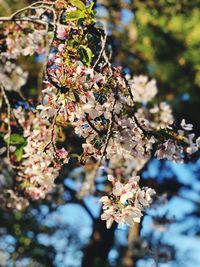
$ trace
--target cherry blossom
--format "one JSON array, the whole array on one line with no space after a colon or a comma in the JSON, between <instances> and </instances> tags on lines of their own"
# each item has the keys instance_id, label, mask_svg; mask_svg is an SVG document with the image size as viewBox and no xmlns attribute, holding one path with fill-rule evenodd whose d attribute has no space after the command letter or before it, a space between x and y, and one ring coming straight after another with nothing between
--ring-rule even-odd
<instances>
[{"instance_id":1,"label":"cherry blossom","mask_svg":"<svg viewBox=\"0 0 200 267\"><path fill-rule=\"evenodd\" d=\"M106 47L106 36L103 29L99 30L94 21L94 14L91 2L86 1L86 10L80 13L81 18L70 18L69 13L79 8L71 1L56 1L47 6L44 0L42 7L34 8L35 12L28 15L22 11L18 16L20 26L12 21L7 21L3 31L4 41L6 48L0 55L0 64L5 66L0 72L2 82L1 91L3 111L1 115L1 128L4 134L3 145L0 149L0 156L10 163L9 172L16 176L19 190L23 192L23 197L17 195L17 192L10 191L11 198L21 203L22 198L43 199L55 186L55 181L63 164L67 164L73 154L69 149L75 144L66 145L68 136L64 136L62 143L59 138L59 133L71 127L75 136L81 138L80 154L76 156L77 162L85 172L80 191L76 193L81 197L95 192L96 180L100 174L101 167L105 170L111 189L100 199L103 211L101 218L106 221L107 228L111 227L114 222L131 225L135 223L139 223L145 209L150 206L155 190L147 187L140 188L138 173L151 158L166 159L176 162L183 162L185 158L198 151L200 146L200 138L196 138L192 131L193 125L183 119L179 128L175 122L171 108L168 103L158 101L155 97L158 92L156 81L143 75L124 77L122 68L118 66L113 67L109 60ZM15 107L9 103L8 91L16 91L20 94L21 87L26 85L28 74L14 61L20 56L32 56L33 54L44 55L44 72L42 88L36 105L24 102ZM18 144L11 144L12 134L17 135L21 146L19 151ZM0 177L3 183L7 174L1 172ZM20 204L19 209L27 205L25 200L24 205ZM26 22L24 16L29 18Z\"/></svg>"},{"instance_id":2,"label":"cherry blossom","mask_svg":"<svg viewBox=\"0 0 200 267\"><path fill-rule=\"evenodd\" d=\"M101 217L102 220L106 220L106 224L107 228L111 227L114 221L120 224L124 224L127 223L131 225L135 223L139 223L142 216L142 212L144 208L149 206L152 200L152 196L156 193L152 188L146 188L140 189L138 182L139 182L140 176L131 177L125 184L120 182L112 176L107 177L114 184L113 189L109 196L105 196L100 199L103 205L103 213Z\"/></svg>"},{"instance_id":3,"label":"cherry blossom","mask_svg":"<svg viewBox=\"0 0 200 267\"><path fill-rule=\"evenodd\" d=\"M129 80L129 84L133 94L135 102L148 102L157 94L157 90L156 81L153 79L149 81L148 82L148 77L141 75L137 76L134 76L133 79L131 79Z\"/></svg>"}]
</instances>

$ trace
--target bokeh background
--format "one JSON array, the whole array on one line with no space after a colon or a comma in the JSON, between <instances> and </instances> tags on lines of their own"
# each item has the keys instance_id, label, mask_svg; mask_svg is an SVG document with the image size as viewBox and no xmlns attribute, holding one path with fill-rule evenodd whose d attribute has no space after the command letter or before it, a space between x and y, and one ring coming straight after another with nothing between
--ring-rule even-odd
<instances>
[{"instance_id":1,"label":"bokeh background","mask_svg":"<svg viewBox=\"0 0 200 267\"><path fill-rule=\"evenodd\" d=\"M190 162L183 164L178 164L152 159L141 172L142 183L155 188L161 199L147 211L141 224L131 229L114 225L110 230L106 230L105 225L99 218L101 208L97 196L85 197L82 201L76 197L76 183L74 177L81 176L81 169L76 169L72 174L67 167L57 181L58 185L56 190L43 201L34 202L23 212L12 210L0 209L0 266L13 267L112 267L200 267L200 161L197 154ZM176 119L179 123L183 117L194 125L194 132L200 136L199 118L200 110L200 0L100 0L95 2L97 20L104 24L112 50L112 63L117 66L121 65L125 73L133 75L143 74L156 79L159 90L158 96L159 100L168 102L172 107ZM38 74L42 64L40 58L20 59L23 67L31 72L27 85L23 89L23 93L34 99L37 95L37 89L40 79ZM8 15L34 1L20 0L0 0L0 16ZM99 189L103 185L99 180Z\"/></svg>"}]
</instances>

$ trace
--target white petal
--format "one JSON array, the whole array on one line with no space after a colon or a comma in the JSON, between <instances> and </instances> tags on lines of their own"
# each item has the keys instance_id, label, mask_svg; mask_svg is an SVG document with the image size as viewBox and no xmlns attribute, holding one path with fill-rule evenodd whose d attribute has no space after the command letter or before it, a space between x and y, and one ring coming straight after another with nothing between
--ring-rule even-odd
<instances>
[{"instance_id":1,"label":"white petal","mask_svg":"<svg viewBox=\"0 0 200 267\"><path fill-rule=\"evenodd\" d=\"M115 189L114 188L113 193L115 196L120 196L121 194L121 190L119 189Z\"/></svg>"},{"instance_id":2,"label":"white petal","mask_svg":"<svg viewBox=\"0 0 200 267\"><path fill-rule=\"evenodd\" d=\"M200 137L198 137L196 141L196 144L199 148L200 146Z\"/></svg>"},{"instance_id":3,"label":"white petal","mask_svg":"<svg viewBox=\"0 0 200 267\"><path fill-rule=\"evenodd\" d=\"M126 201L128 199L133 197L133 193L132 192L128 192L126 193L121 195L120 200L120 201L123 205Z\"/></svg>"},{"instance_id":4,"label":"white petal","mask_svg":"<svg viewBox=\"0 0 200 267\"><path fill-rule=\"evenodd\" d=\"M111 217L106 221L106 225L107 229L111 228L113 222L113 218Z\"/></svg>"},{"instance_id":5,"label":"white petal","mask_svg":"<svg viewBox=\"0 0 200 267\"><path fill-rule=\"evenodd\" d=\"M110 182L114 182L115 180L113 176L111 175L107 175L108 179Z\"/></svg>"},{"instance_id":6,"label":"white petal","mask_svg":"<svg viewBox=\"0 0 200 267\"><path fill-rule=\"evenodd\" d=\"M140 223L141 219L140 217L135 217L137 218L133 218L133 221L139 223Z\"/></svg>"},{"instance_id":7,"label":"white petal","mask_svg":"<svg viewBox=\"0 0 200 267\"><path fill-rule=\"evenodd\" d=\"M109 200L110 199L106 196L104 196L100 198L100 202L105 203L103 202L108 202Z\"/></svg>"}]
</instances>

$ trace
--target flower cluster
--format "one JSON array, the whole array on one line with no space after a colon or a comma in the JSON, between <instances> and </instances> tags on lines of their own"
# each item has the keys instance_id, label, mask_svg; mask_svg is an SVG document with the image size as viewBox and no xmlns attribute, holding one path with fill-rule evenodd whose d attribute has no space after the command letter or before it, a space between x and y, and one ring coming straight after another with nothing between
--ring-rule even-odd
<instances>
[{"instance_id":1,"label":"flower cluster","mask_svg":"<svg viewBox=\"0 0 200 267\"><path fill-rule=\"evenodd\" d=\"M156 81L153 79L149 81L148 82L148 77L141 75L137 76L136 76L129 80L129 84L133 95L134 97L134 101L139 102L145 103L150 101L157 93L157 90ZM127 78L129 78L128 76Z\"/></svg>"},{"instance_id":2,"label":"flower cluster","mask_svg":"<svg viewBox=\"0 0 200 267\"><path fill-rule=\"evenodd\" d=\"M161 159L165 158L172 161L179 162L184 162L184 154L186 154L191 155L199 150L200 144L200 137L197 138L196 141L194 140L195 136L195 134L191 132L193 128L193 124L186 124L185 120L183 119L181 123L181 130L178 130L177 134L174 135L174 138L170 138L162 144L161 144L156 152L157 159Z\"/></svg>"},{"instance_id":3,"label":"flower cluster","mask_svg":"<svg viewBox=\"0 0 200 267\"><path fill-rule=\"evenodd\" d=\"M8 24L3 33L5 37L5 41L6 51L2 53L2 56L4 56L9 59L14 59L20 56L21 55L25 56L32 55L35 53L41 54L44 50L45 40L46 31L44 27L37 29L34 26L34 24L29 23L25 21L21 23L19 24L21 25L13 24Z\"/></svg>"},{"instance_id":4,"label":"flower cluster","mask_svg":"<svg viewBox=\"0 0 200 267\"><path fill-rule=\"evenodd\" d=\"M4 157L0 162L0 198L1 208L5 209L10 208L14 209L21 210L28 206L29 203L28 200L20 196L18 196L18 194L14 187L14 183L15 173L11 166L10 167L10 163L7 158ZM2 156L6 149L5 147L4 147L0 149L0 155Z\"/></svg>"},{"instance_id":5,"label":"flower cluster","mask_svg":"<svg viewBox=\"0 0 200 267\"><path fill-rule=\"evenodd\" d=\"M113 177L114 176L109 175L107 179L113 183L113 189L110 195L102 197L100 200L103 204L103 213L101 216L101 220L106 220L106 224L107 228L111 227L114 221L120 224L128 223L130 225L140 222L144 208L148 207L152 201L152 197L155 193L154 189L148 188L140 188L138 184L140 178L139 176L135 176L129 179L126 183L122 183Z\"/></svg>"},{"instance_id":6,"label":"flower cluster","mask_svg":"<svg viewBox=\"0 0 200 267\"><path fill-rule=\"evenodd\" d=\"M18 173L17 180L23 183L21 185L25 191L27 195L34 199L43 198L47 192L51 190L54 186L54 181L58 176L61 165L59 162L62 161L62 164L68 162L68 152L63 148L58 149L54 143L54 139L56 139L56 129L52 129L48 121L40 117L39 113L36 114L30 111L25 121L21 108L18 108L15 112L16 117L19 118L19 122L24 129L24 136L28 142L24 148L23 159L21 166L21 169Z\"/></svg>"},{"instance_id":7,"label":"flower cluster","mask_svg":"<svg viewBox=\"0 0 200 267\"><path fill-rule=\"evenodd\" d=\"M1 80L3 85L7 91L14 91L19 92L22 86L23 86L26 84L28 76L28 72L23 70L21 67L10 61L5 60L5 58L2 58L0 62L0 80Z\"/></svg>"}]
</instances>

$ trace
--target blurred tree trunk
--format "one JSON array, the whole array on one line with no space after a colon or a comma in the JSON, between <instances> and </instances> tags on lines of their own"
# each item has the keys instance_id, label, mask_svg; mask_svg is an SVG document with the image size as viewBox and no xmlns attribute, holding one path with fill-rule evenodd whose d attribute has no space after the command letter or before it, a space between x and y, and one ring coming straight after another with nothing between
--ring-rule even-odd
<instances>
[{"instance_id":1,"label":"blurred tree trunk","mask_svg":"<svg viewBox=\"0 0 200 267\"><path fill-rule=\"evenodd\" d=\"M130 227L128 237L128 245L123 254L123 256L120 261L120 266L125 267L136 267L136 265L138 257L137 255L134 255L133 250L134 243L137 239L138 241L140 230L140 224L134 224L134 225Z\"/></svg>"},{"instance_id":2,"label":"blurred tree trunk","mask_svg":"<svg viewBox=\"0 0 200 267\"><path fill-rule=\"evenodd\" d=\"M109 266L108 261L108 254L113 245L114 239L114 234L116 226L114 225L113 225L110 230L106 229L105 222L100 219L95 219L93 225L93 230L91 238L84 250L84 254L82 262L82 267L104 267Z\"/></svg>"}]
</instances>

